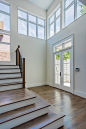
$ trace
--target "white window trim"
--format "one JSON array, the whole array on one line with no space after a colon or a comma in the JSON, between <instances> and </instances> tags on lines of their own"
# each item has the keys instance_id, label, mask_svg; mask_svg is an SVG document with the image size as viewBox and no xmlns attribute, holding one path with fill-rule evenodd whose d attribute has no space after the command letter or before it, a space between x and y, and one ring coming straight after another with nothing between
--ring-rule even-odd
<instances>
[{"instance_id":1,"label":"white window trim","mask_svg":"<svg viewBox=\"0 0 86 129\"><path fill-rule=\"evenodd\" d=\"M17 9L19 10L26 13L27 15L27 20L23 18L19 17L17 18L19 19L27 22L27 36L40 39L42 40L46 40L46 23L45 25L46 20L32 14L19 8ZM29 23L31 23L35 25L36 25L36 37L30 36L29 35ZM44 39L38 38L38 26L45 28L44 29ZM36 24L35 22L29 21L29 15L36 17ZM38 23L38 19L44 20L44 26L39 24ZM19 32L18 34L20 34ZM22 35L24 35L23 33Z\"/></svg>"},{"instance_id":2,"label":"white window trim","mask_svg":"<svg viewBox=\"0 0 86 129\"><path fill-rule=\"evenodd\" d=\"M53 54L57 53L57 51L56 52L54 52L54 48L57 45L60 46L62 44L62 47L63 47L61 51L66 50L66 49L69 49L69 48L66 48L65 50L63 46L64 44L68 43L64 41L67 41L68 39L72 39L72 46L70 48L73 47L73 35L68 36L68 37L64 38L63 40L61 40L59 42L57 42L52 45L53 46L53 50L52 50L53 52L52 52ZM65 43L64 42L65 42Z\"/></svg>"},{"instance_id":3,"label":"white window trim","mask_svg":"<svg viewBox=\"0 0 86 129\"><path fill-rule=\"evenodd\" d=\"M74 0L74 1L70 3L71 4L66 7L68 8L65 8L65 1L66 1L68 0L63 0L62 3L62 7L63 5L62 10L62 29L63 29L68 26L76 20L85 14L86 14L86 13L85 13L79 17L77 17L77 0ZM65 23L65 13L74 3L74 21L69 24L66 26Z\"/></svg>"},{"instance_id":4,"label":"white window trim","mask_svg":"<svg viewBox=\"0 0 86 129\"><path fill-rule=\"evenodd\" d=\"M55 9L54 13L48 18L49 20L49 38L53 37L53 36L58 33L57 31L56 33L56 20L60 18L60 31L61 29L61 8L59 4L58 9ZM50 35L50 26L54 23L54 35L51 36ZM56 13L60 8L60 15L58 15L57 19L56 17ZM54 21L53 20L50 24L50 20L53 15L54 15Z\"/></svg>"}]
</instances>

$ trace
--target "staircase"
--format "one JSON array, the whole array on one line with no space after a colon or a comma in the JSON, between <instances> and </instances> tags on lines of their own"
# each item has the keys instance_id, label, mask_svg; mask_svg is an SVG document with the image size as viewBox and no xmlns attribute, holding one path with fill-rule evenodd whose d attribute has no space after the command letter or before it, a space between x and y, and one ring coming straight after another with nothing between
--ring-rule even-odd
<instances>
[{"instance_id":1,"label":"staircase","mask_svg":"<svg viewBox=\"0 0 86 129\"><path fill-rule=\"evenodd\" d=\"M24 61L23 63L23 57L21 62L20 55L21 57L20 52L15 52L19 55L17 59L17 63L20 65L17 65L10 63L1 64L0 67L0 129L12 129L10 128L17 129L56 129L64 125L64 124L63 120L65 115L64 115L58 110L57 110L51 105L35 93L29 90L24 88L25 86L25 63ZM22 63L22 65L21 67L20 63ZM17 50L19 51L19 47ZM24 60L25 62L25 58Z\"/></svg>"}]
</instances>

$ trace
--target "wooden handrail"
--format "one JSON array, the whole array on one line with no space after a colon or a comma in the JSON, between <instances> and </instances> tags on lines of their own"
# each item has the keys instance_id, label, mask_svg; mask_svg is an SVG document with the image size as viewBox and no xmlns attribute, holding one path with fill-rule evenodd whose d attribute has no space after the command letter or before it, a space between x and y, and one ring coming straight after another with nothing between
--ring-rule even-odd
<instances>
[{"instance_id":1,"label":"wooden handrail","mask_svg":"<svg viewBox=\"0 0 86 129\"><path fill-rule=\"evenodd\" d=\"M15 52L16 52L16 65L18 65L20 69L21 75L23 79L23 88L25 88L25 58L23 58L23 57L20 50L20 46L18 44L18 47Z\"/></svg>"}]
</instances>

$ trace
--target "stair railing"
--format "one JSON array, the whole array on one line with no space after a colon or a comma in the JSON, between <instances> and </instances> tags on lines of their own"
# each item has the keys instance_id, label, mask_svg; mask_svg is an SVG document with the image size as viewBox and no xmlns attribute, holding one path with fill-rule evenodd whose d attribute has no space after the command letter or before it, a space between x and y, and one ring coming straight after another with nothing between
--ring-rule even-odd
<instances>
[{"instance_id":1,"label":"stair railing","mask_svg":"<svg viewBox=\"0 0 86 129\"><path fill-rule=\"evenodd\" d=\"M20 46L18 44L18 47L15 52L16 52L16 65L18 65L20 69L21 75L21 76L23 79L23 88L25 88L25 58L23 58L23 57L20 50Z\"/></svg>"}]
</instances>

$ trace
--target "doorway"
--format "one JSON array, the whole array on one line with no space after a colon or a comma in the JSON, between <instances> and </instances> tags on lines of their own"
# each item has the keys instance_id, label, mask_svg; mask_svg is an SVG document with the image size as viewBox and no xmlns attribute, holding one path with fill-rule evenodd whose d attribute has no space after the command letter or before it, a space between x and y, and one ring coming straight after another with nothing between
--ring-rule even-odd
<instances>
[{"instance_id":1,"label":"doorway","mask_svg":"<svg viewBox=\"0 0 86 129\"><path fill-rule=\"evenodd\" d=\"M53 57L53 63L54 61L53 66L53 75L54 75L53 79L54 83L54 87L67 91L73 93L73 42L72 44L73 37L69 37L67 38L63 41L64 40L60 41L60 45L59 43L55 44L54 43L53 50L54 48Z\"/></svg>"}]
</instances>

